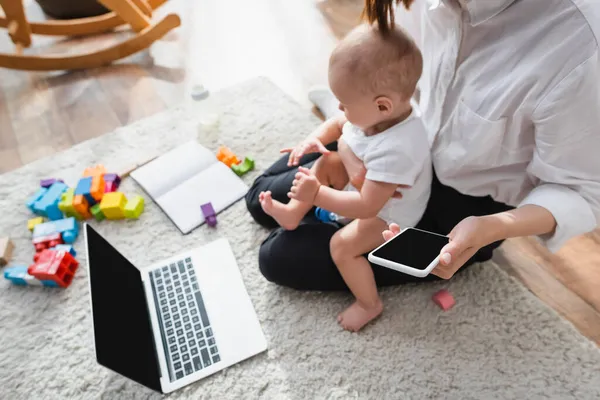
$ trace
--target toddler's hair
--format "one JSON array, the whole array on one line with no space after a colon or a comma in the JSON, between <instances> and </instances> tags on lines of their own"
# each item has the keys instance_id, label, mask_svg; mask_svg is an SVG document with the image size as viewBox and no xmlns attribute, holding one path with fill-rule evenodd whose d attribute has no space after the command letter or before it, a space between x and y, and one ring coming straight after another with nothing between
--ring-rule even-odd
<instances>
[{"instance_id":1,"label":"toddler's hair","mask_svg":"<svg viewBox=\"0 0 600 400\"><path fill-rule=\"evenodd\" d=\"M401 94L405 98L411 98L422 73L423 63L422 55L413 39L402 29L398 27L391 28L385 36L376 26L363 24L350 32L339 44L333 52L330 59L330 69L341 68L350 78L349 84L355 85L363 94L369 93L377 96L392 92Z\"/></svg>"},{"instance_id":2,"label":"toddler's hair","mask_svg":"<svg viewBox=\"0 0 600 400\"><path fill-rule=\"evenodd\" d=\"M394 9L396 5L402 3L407 10L411 8L410 7L414 2L414 0L365 0L365 5L362 14L362 18L366 20L371 24L377 22L383 34L387 34L390 30L394 28Z\"/></svg>"}]
</instances>

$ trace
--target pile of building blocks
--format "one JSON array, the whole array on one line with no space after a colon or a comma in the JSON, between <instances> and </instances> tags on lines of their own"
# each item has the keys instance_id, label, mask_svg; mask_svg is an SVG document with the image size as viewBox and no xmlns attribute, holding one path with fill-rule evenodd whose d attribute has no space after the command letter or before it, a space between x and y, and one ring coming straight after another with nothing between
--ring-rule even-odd
<instances>
[{"instance_id":1,"label":"pile of building blocks","mask_svg":"<svg viewBox=\"0 0 600 400\"><path fill-rule=\"evenodd\" d=\"M216 214L212 205L210 202L205 204L201 205L201 209L204 216L207 224L212 227L215 227L217 224Z\"/></svg>"},{"instance_id":2,"label":"pile of building blocks","mask_svg":"<svg viewBox=\"0 0 600 400\"><path fill-rule=\"evenodd\" d=\"M30 219L26 225L32 233L32 242L35 248L34 263L28 267L18 266L7 268L4 272L5 278L19 285L37 285L57 287L69 287L79 263L75 259L76 253L72 245L75 241L79 233L78 221L93 218L99 221L106 219L138 219L144 209L144 199L137 195L128 200L123 193L117 191L121 182L119 175L107 172L103 165L86 168L75 188L69 188L62 180L53 178L40 180L40 189L26 201L26 205L37 217ZM0 266L8 263L13 246L7 238L6 243L0 238Z\"/></svg>"},{"instance_id":3,"label":"pile of building blocks","mask_svg":"<svg viewBox=\"0 0 600 400\"><path fill-rule=\"evenodd\" d=\"M229 167L239 176L241 176L254 169L255 163L253 159L249 157L245 157L243 163L227 146L220 146L217 152L216 156L218 160L222 162Z\"/></svg>"},{"instance_id":4,"label":"pile of building blocks","mask_svg":"<svg viewBox=\"0 0 600 400\"><path fill-rule=\"evenodd\" d=\"M442 289L434 294L432 298L435 304L437 304L442 310L447 311L451 309L456 303L454 298L450 292L445 289Z\"/></svg>"},{"instance_id":5,"label":"pile of building blocks","mask_svg":"<svg viewBox=\"0 0 600 400\"><path fill-rule=\"evenodd\" d=\"M70 188L61 180L53 179L45 179L41 181L41 186L35 194L29 198L26 204L36 215L53 220L57 220L65 218L74 218L79 221L94 218L98 221L106 219L138 219L144 209L144 198L136 196L128 200L123 193L117 191L121 182L119 175L112 173L107 173L105 167L100 164L94 167L86 168L82 177L78 182L75 188ZM28 226L32 231L36 225L41 223L39 219L31 219Z\"/></svg>"},{"instance_id":6,"label":"pile of building blocks","mask_svg":"<svg viewBox=\"0 0 600 400\"><path fill-rule=\"evenodd\" d=\"M6 237L2 238L0 238L0 267L7 265L10 261L14 247L12 242L11 242L10 238Z\"/></svg>"}]
</instances>

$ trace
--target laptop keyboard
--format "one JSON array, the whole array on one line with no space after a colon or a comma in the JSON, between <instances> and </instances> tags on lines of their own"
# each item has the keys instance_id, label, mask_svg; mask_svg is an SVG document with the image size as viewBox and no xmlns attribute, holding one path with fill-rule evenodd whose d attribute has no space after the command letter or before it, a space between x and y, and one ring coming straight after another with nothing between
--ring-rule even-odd
<instances>
[{"instance_id":1,"label":"laptop keyboard","mask_svg":"<svg viewBox=\"0 0 600 400\"><path fill-rule=\"evenodd\" d=\"M167 361L171 381L175 381L220 361L220 355L197 281L191 258L186 258L157 269L150 273L156 307L158 313L162 339Z\"/></svg>"}]
</instances>

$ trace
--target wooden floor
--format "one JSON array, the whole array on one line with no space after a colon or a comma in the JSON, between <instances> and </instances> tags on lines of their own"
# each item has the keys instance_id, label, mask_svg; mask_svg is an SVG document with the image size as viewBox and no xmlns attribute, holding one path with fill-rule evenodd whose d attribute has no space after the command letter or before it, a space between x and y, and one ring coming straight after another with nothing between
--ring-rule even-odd
<instances>
[{"instance_id":1,"label":"wooden floor","mask_svg":"<svg viewBox=\"0 0 600 400\"><path fill-rule=\"evenodd\" d=\"M326 83L328 57L337 40L358 22L362 0L297 0L293 1L269 0L170 0L157 14L176 12L183 18L182 27L168 35L163 41L155 43L149 52L138 54L114 66L81 72L40 74L0 70L0 172L4 172L155 113L189 98L192 86L201 82L212 91L258 75L267 76L303 105L311 108L305 94L311 85ZM555 309L588 337L600 345L600 233L596 232L573 240L557 254L551 255L532 238L508 240L496 254L496 259L506 271L520 280L543 301ZM60 53L105 46L127 37L128 31L98 37L59 42L36 37L34 49L26 52ZM32 20L44 18L32 0L26 0L28 17ZM5 32L0 31L0 51L13 51Z\"/></svg>"}]
</instances>

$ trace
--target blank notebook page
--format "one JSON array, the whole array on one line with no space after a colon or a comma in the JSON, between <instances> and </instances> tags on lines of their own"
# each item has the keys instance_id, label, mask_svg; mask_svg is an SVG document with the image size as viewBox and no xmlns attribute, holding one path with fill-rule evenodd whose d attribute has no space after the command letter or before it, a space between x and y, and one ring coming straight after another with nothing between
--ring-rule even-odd
<instances>
[{"instance_id":1,"label":"blank notebook page","mask_svg":"<svg viewBox=\"0 0 600 400\"><path fill-rule=\"evenodd\" d=\"M248 190L248 186L228 167L216 159L215 155L197 142L193 141L178 147L135 171L131 175L155 201L172 221L185 235L205 222L201 209L201 205L210 202L217 214L243 197Z\"/></svg>"}]
</instances>

